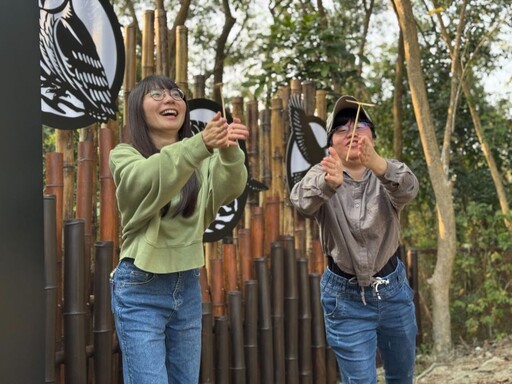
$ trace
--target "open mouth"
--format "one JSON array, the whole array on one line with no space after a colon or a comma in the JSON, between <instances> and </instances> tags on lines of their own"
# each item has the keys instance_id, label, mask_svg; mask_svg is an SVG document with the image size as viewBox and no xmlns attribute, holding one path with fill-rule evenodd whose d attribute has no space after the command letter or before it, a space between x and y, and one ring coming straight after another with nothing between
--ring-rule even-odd
<instances>
[{"instance_id":1,"label":"open mouth","mask_svg":"<svg viewBox=\"0 0 512 384\"><path fill-rule=\"evenodd\" d=\"M173 109L167 109L159 113L163 116L172 116L176 117L178 114L177 110Z\"/></svg>"}]
</instances>

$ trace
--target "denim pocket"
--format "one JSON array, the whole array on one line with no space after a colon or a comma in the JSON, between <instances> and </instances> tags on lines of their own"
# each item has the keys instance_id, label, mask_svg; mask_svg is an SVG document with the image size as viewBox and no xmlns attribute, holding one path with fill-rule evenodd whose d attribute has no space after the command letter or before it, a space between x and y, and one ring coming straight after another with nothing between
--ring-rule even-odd
<instances>
[{"instance_id":1,"label":"denim pocket","mask_svg":"<svg viewBox=\"0 0 512 384\"><path fill-rule=\"evenodd\" d=\"M118 287L148 284L154 279L155 275L156 274L148 272L142 270L138 268L131 262L122 262L118 267L114 276L114 281Z\"/></svg>"},{"instance_id":2,"label":"denim pocket","mask_svg":"<svg viewBox=\"0 0 512 384\"><path fill-rule=\"evenodd\" d=\"M337 309L338 303L338 297L339 296L330 294L329 292L324 290L321 294L321 301L324 313L324 316L327 317L333 316Z\"/></svg>"}]
</instances>

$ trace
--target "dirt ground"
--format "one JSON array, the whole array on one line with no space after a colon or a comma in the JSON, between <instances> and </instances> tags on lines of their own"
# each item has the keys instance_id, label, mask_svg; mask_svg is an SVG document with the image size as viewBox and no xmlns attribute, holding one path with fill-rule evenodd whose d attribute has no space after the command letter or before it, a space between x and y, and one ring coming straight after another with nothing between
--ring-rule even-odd
<instances>
[{"instance_id":1,"label":"dirt ground","mask_svg":"<svg viewBox=\"0 0 512 384\"><path fill-rule=\"evenodd\" d=\"M504 339L474 347L465 345L454 348L453 356L446 363L435 362L427 356L423 356L419 355L417 359L417 376L414 384L495 384L512 383L512 334Z\"/></svg>"}]
</instances>

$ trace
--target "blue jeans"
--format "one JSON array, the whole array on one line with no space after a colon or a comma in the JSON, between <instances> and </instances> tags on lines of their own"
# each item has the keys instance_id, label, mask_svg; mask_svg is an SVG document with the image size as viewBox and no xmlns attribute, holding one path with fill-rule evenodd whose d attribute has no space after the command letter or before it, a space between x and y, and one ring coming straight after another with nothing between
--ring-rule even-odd
<instances>
[{"instance_id":1,"label":"blue jeans","mask_svg":"<svg viewBox=\"0 0 512 384\"><path fill-rule=\"evenodd\" d=\"M377 292L370 286L363 289L356 282L340 276L326 268L321 280L321 298L324 314L327 342L335 353L343 384L376 384L376 353L377 347L384 365L386 384L413 384L415 357L415 343L417 331L413 298L414 294L408 283L404 265L399 261L396 270L382 279L388 280L388 284L377 285Z\"/></svg>"},{"instance_id":2,"label":"blue jeans","mask_svg":"<svg viewBox=\"0 0 512 384\"><path fill-rule=\"evenodd\" d=\"M168 274L156 274L145 272L134 266L132 259L122 259L111 277L111 287L112 307L116 330L122 354L124 384L198 384L201 350L201 319L202 315L201 294L198 269Z\"/></svg>"}]
</instances>

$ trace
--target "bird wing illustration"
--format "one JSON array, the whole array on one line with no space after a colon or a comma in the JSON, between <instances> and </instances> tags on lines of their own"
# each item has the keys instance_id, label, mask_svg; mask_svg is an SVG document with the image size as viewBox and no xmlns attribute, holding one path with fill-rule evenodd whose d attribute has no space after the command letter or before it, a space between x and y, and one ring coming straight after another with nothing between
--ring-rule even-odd
<instances>
[{"instance_id":1,"label":"bird wing illustration","mask_svg":"<svg viewBox=\"0 0 512 384\"><path fill-rule=\"evenodd\" d=\"M203 242L215 242L227 236L231 236L233 228L236 226L243 213L249 191L253 191L258 192L269 188L263 184L253 179L249 176L245 190L242 194L231 202L221 207L218 212L214 220L205 231L203 237ZM206 126L208 122L222 107L212 100L200 98L189 100L191 126L193 134L199 134ZM240 140L239 145L246 157L245 165L248 170L247 151L244 140ZM226 115L228 121L232 121L231 115Z\"/></svg>"},{"instance_id":2,"label":"bird wing illustration","mask_svg":"<svg viewBox=\"0 0 512 384\"><path fill-rule=\"evenodd\" d=\"M64 0L60 6L52 9L41 8L40 21L41 25L41 54L42 66L44 74L42 80L45 86L54 91L54 101L48 97L45 99L58 109L59 103L66 103L63 98L67 91L83 103L83 112L100 121L105 121L110 117L115 118L115 108L104 68L97 53L96 46L89 32L83 23L73 10L71 0ZM66 105L69 107L69 100Z\"/></svg>"},{"instance_id":3,"label":"bird wing illustration","mask_svg":"<svg viewBox=\"0 0 512 384\"><path fill-rule=\"evenodd\" d=\"M324 147L320 146L314 133L311 125L313 122L313 118L306 115L299 95L291 95L289 103L289 112L291 128L297 145L301 154L308 163L312 165L320 162L325 155Z\"/></svg>"}]
</instances>

